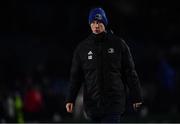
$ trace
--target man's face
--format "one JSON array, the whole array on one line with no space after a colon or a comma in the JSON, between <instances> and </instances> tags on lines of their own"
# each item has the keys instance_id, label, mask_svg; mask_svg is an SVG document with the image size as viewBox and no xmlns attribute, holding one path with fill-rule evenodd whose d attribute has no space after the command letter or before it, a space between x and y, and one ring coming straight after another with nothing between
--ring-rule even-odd
<instances>
[{"instance_id":1,"label":"man's face","mask_svg":"<svg viewBox=\"0 0 180 124\"><path fill-rule=\"evenodd\" d=\"M105 32L105 27L103 23L99 21L96 20L92 22L90 26L92 31L94 34L98 34L104 32Z\"/></svg>"}]
</instances>

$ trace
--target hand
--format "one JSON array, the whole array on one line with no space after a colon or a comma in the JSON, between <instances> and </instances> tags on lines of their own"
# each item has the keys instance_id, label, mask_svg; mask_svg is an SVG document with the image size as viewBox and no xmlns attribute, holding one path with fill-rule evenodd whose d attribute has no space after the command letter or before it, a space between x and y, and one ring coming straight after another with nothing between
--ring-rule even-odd
<instances>
[{"instance_id":1,"label":"hand","mask_svg":"<svg viewBox=\"0 0 180 124\"><path fill-rule=\"evenodd\" d=\"M73 103L67 103L66 105L66 109L68 113L72 113L73 109Z\"/></svg>"},{"instance_id":2,"label":"hand","mask_svg":"<svg viewBox=\"0 0 180 124\"><path fill-rule=\"evenodd\" d=\"M135 103L133 104L133 108L135 111L139 110L142 104L142 102L137 102L139 103Z\"/></svg>"}]
</instances>

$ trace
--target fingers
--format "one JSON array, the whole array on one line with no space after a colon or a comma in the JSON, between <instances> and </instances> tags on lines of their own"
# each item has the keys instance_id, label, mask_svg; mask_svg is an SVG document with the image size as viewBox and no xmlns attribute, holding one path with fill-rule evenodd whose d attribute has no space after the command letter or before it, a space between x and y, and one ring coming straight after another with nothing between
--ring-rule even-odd
<instances>
[{"instance_id":1,"label":"fingers","mask_svg":"<svg viewBox=\"0 0 180 124\"><path fill-rule=\"evenodd\" d=\"M142 103L136 103L136 107L139 108L140 107Z\"/></svg>"},{"instance_id":2,"label":"fingers","mask_svg":"<svg viewBox=\"0 0 180 124\"><path fill-rule=\"evenodd\" d=\"M141 106L143 104L141 102L139 103L135 103L134 102L133 107L136 112Z\"/></svg>"},{"instance_id":3,"label":"fingers","mask_svg":"<svg viewBox=\"0 0 180 124\"><path fill-rule=\"evenodd\" d=\"M66 105L66 109L68 113L72 113L73 109L73 104L71 103L67 103Z\"/></svg>"}]
</instances>

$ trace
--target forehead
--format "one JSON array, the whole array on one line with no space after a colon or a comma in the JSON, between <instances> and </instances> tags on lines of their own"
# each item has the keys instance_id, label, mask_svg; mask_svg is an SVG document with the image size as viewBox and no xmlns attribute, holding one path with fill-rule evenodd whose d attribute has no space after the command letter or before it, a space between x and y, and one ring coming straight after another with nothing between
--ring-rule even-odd
<instances>
[{"instance_id":1,"label":"forehead","mask_svg":"<svg viewBox=\"0 0 180 124\"><path fill-rule=\"evenodd\" d=\"M94 20L93 19L92 24L95 23L103 24L104 23L100 20Z\"/></svg>"}]
</instances>

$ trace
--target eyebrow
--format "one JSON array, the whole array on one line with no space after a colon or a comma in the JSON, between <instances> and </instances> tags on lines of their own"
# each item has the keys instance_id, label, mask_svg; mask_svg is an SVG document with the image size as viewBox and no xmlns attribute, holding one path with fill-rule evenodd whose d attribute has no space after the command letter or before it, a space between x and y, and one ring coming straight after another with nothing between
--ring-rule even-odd
<instances>
[{"instance_id":1,"label":"eyebrow","mask_svg":"<svg viewBox=\"0 0 180 124\"><path fill-rule=\"evenodd\" d=\"M100 20L95 20L94 19L93 24L95 21L99 23L99 22L102 23L102 21Z\"/></svg>"}]
</instances>

